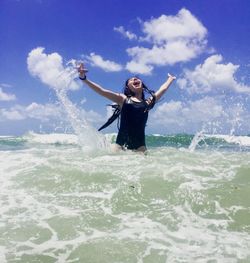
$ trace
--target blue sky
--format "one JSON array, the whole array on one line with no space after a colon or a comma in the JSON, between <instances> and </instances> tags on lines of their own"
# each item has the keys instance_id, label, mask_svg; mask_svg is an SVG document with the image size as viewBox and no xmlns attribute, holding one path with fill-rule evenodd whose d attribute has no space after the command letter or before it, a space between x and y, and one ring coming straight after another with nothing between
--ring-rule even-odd
<instances>
[{"instance_id":1,"label":"blue sky","mask_svg":"<svg viewBox=\"0 0 250 263\"><path fill-rule=\"evenodd\" d=\"M56 0L1 0L0 8L0 135L20 135L32 130L36 132L59 132L70 131L70 124L67 120L67 113L60 103L54 88L60 86L68 89L67 96L81 114L77 118L86 118L95 127L99 127L111 112L106 108L107 100L100 97L76 79L69 88L57 74L67 67L67 62L73 59L84 60L89 71L88 78L107 88L120 92L126 79L136 74L140 76L148 87L155 90L165 81L168 72L176 75L177 79L160 102L151 113L146 133L194 133L201 130L211 133L219 133L250 134L250 108L249 104L250 88L250 37L250 2L246 0L194 0L190 1L142 0L93 0L89 1L83 0L62 1ZM116 132L116 124L105 131Z\"/></svg>"}]
</instances>

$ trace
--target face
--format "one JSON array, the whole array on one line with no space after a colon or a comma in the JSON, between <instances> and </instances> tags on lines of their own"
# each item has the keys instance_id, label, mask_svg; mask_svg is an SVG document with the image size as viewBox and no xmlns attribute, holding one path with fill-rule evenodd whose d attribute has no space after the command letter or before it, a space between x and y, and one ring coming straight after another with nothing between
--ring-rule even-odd
<instances>
[{"instance_id":1,"label":"face","mask_svg":"<svg viewBox=\"0 0 250 263\"><path fill-rule=\"evenodd\" d=\"M142 82L139 78L135 77L131 78L130 78L128 82L128 85L129 89L135 93L141 92L142 90Z\"/></svg>"}]
</instances>

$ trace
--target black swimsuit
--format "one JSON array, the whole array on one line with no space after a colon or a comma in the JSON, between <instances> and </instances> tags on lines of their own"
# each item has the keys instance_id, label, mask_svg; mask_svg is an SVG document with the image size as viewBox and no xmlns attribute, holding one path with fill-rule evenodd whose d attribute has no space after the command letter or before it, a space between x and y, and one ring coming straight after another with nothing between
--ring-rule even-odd
<instances>
[{"instance_id":1,"label":"black swimsuit","mask_svg":"<svg viewBox=\"0 0 250 263\"><path fill-rule=\"evenodd\" d=\"M130 98L127 98L124 102L121 110L121 114L120 127L116 141L120 146L124 146L128 149L135 150L142 146L145 146L145 130L146 124L148 117L148 112L147 108L148 104L144 101L138 102L134 101Z\"/></svg>"}]
</instances>

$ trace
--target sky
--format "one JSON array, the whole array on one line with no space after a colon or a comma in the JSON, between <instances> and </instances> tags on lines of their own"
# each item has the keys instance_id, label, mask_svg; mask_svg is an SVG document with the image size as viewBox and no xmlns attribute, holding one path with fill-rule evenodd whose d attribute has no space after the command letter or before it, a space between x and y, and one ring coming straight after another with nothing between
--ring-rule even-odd
<instances>
[{"instance_id":1,"label":"sky","mask_svg":"<svg viewBox=\"0 0 250 263\"><path fill-rule=\"evenodd\" d=\"M150 113L146 133L153 134L196 133L202 131L206 133L246 135L250 135L250 108L249 104L250 90L250 0L244 0L119 0L73 0L69 1L49 0L0 0L0 135L21 135L31 131L44 133L63 132L72 132L71 124L68 117L70 113L58 96L58 90L65 90L65 95L80 114L77 118L88 121L91 125L97 128L105 122L111 111L107 106L110 102L95 93L78 80L76 71L72 74L71 61L83 61L89 71L87 77L103 87L121 93L127 78L138 75L150 89L156 90L166 81L168 72L175 75L177 79ZM114 124L103 132L117 132L116 124Z\"/></svg>"}]
</instances>

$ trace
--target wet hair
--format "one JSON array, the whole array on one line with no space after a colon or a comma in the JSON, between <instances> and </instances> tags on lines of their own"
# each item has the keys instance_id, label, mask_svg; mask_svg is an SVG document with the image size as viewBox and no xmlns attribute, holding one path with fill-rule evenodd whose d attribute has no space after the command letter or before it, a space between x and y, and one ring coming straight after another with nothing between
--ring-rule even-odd
<instances>
[{"instance_id":1,"label":"wet hair","mask_svg":"<svg viewBox=\"0 0 250 263\"><path fill-rule=\"evenodd\" d=\"M113 114L103 126L98 129L98 131L100 131L108 126L112 123L118 118L117 127L119 131L119 118L121 113L121 109L119 105L118 104L114 104L112 105L108 105L110 106L114 109ZM145 96L144 91L145 91L151 95L153 97L149 100L149 104L147 106L145 111L148 111L154 107L156 101L155 92L152 90L148 89L146 85L142 82L142 89L143 87L142 95L142 99L145 100ZM123 93L128 97L135 96L135 93L129 89L131 88L128 87L128 83L131 78L130 78L126 80ZM139 79L141 78L135 77Z\"/></svg>"},{"instance_id":2,"label":"wet hair","mask_svg":"<svg viewBox=\"0 0 250 263\"><path fill-rule=\"evenodd\" d=\"M152 100L150 102L148 106L148 110L152 109L154 106L156 98L155 97L154 91L149 89L142 81L142 99L145 100L145 95L144 91L148 93L152 96ZM131 78L130 78L126 80L124 88L124 94L128 97L135 96L135 93L128 87L128 83ZM133 77L137 78L141 80L139 77L135 76Z\"/></svg>"},{"instance_id":3,"label":"wet hair","mask_svg":"<svg viewBox=\"0 0 250 263\"><path fill-rule=\"evenodd\" d=\"M135 96L135 93L128 87L128 83L131 78L130 78L126 80L124 88L124 94L128 97ZM144 91L145 87L146 87L144 83L142 81L142 89L143 87L142 95L142 99L145 100L145 96ZM135 76L136 78L141 79L139 78Z\"/></svg>"}]
</instances>

